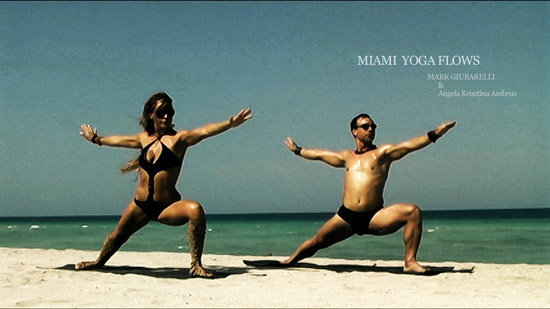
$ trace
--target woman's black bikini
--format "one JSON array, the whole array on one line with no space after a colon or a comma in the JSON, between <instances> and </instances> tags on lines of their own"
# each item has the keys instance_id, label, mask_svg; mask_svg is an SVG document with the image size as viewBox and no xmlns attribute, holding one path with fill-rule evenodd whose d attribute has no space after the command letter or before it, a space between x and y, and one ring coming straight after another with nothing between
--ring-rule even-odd
<instances>
[{"instance_id":1,"label":"woman's black bikini","mask_svg":"<svg viewBox=\"0 0 550 309\"><path fill-rule=\"evenodd\" d=\"M148 175L149 179L148 186L148 195L146 201L140 201L133 199L136 204L146 215L151 220L156 221L162 211L168 207L172 203L158 202L154 201L153 197L154 193L154 178L157 173L164 170L167 170L173 167L178 167L182 165L182 161L163 143L158 138L143 148L139 157L139 165ZM161 144L162 148L160 156L153 164L147 160L147 150L158 140Z\"/></svg>"}]
</instances>

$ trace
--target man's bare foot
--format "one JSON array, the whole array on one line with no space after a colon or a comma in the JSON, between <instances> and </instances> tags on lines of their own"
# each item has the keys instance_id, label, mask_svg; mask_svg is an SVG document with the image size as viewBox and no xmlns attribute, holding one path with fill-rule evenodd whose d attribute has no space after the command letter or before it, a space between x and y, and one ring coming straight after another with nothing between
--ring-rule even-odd
<instances>
[{"instance_id":1,"label":"man's bare foot","mask_svg":"<svg viewBox=\"0 0 550 309\"><path fill-rule=\"evenodd\" d=\"M419 263L415 261L413 262L405 263L405 265L403 269L404 272L407 273L419 274L424 273L427 271L426 268L423 267L418 264Z\"/></svg>"},{"instance_id":2,"label":"man's bare foot","mask_svg":"<svg viewBox=\"0 0 550 309\"><path fill-rule=\"evenodd\" d=\"M75 265L75 269L78 270L86 270L98 268L100 268L103 266L98 265L97 262L93 261L90 261L86 262L81 262Z\"/></svg>"},{"instance_id":3,"label":"man's bare foot","mask_svg":"<svg viewBox=\"0 0 550 309\"><path fill-rule=\"evenodd\" d=\"M281 261L280 264L281 265L289 266L296 265L299 261L294 260L296 259L289 258L288 259Z\"/></svg>"},{"instance_id":4,"label":"man's bare foot","mask_svg":"<svg viewBox=\"0 0 550 309\"><path fill-rule=\"evenodd\" d=\"M213 274L206 271L202 266L198 265L194 265L190 267L189 273L191 276L192 277L196 277L209 278L213 276Z\"/></svg>"}]
</instances>

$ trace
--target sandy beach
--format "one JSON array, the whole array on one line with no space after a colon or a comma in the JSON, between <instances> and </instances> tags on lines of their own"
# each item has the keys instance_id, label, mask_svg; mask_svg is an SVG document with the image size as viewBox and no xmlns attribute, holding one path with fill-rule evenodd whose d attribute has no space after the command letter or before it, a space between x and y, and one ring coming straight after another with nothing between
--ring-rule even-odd
<instances>
[{"instance_id":1,"label":"sandy beach","mask_svg":"<svg viewBox=\"0 0 550 309\"><path fill-rule=\"evenodd\" d=\"M311 258L292 268L283 268L252 266L245 265L242 260L279 260L283 257L232 256L226 255L205 255L203 260L206 267L216 274L214 279L191 278L187 275L190 258L188 253L144 252L117 252L104 269L89 271L75 271L71 269L75 262L95 259L96 251L27 249L0 248L1 265L0 280L2 286L0 294L0 307L236 307L240 308L321 307L472 307L477 308L550 307L550 265L459 263L452 262L436 263L422 262L427 266L431 266L436 272L428 276L402 274L402 261L345 260L341 259Z\"/></svg>"}]
</instances>

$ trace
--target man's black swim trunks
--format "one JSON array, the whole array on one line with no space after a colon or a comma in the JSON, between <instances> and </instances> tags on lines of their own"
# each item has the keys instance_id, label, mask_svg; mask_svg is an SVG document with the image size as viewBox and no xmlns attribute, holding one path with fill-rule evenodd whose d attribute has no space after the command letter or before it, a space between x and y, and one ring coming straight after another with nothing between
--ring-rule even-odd
<instances>
[{"instance_id":1,"label":"man's black swim trunks","mask_svg":"<svg viewBox=\"0 0 550 309\"><path fill-rule=\"evenodd\" d=\"M364 212L359 212L353 211L342 205L338 210L337 214L345 221L352 226L354 232L359 235L369 234L369 229L368 229L370 222L373 217L379 210L383 208L382 206L376 209Z\"/></svg>"}]
</instances>

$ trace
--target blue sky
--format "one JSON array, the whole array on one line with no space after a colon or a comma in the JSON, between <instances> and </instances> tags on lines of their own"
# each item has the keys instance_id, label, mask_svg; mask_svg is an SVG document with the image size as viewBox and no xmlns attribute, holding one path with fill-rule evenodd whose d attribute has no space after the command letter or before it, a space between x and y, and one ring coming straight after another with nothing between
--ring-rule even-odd
<instances>
[{"instance_id":1,"label":"blue sky","mask_svg":"<svg viewBox=\"0 0 550 309\"><path fill-rule=\"evenodd\" d=\"M208 213L291 212L331 212L340 205L343 171L294 157L283 145L284 138L291 135L301 146L339 150L355 147L347 125L357 113L368 112L379 126L375 143L397 143L421 134L448 120L458 120L458 126L436 144L393 164L385 193L386 202L412 202L427 210L549 207L548 121L550 30L550 4L546 2L86 2L0 2L0 68L1 114L0 135L1 161L0 216L118 215L131 199L135 185L135 174L118 175L119 166L137 153L133 150L97 147L84 141L77 133L80 123L91 123L102 134L133 134L141 129L137 122L144 100L155 91L166 91L174 100L176 129L187 129L225 119L242 108L252 108L255 117L241 127L205 141L188 151L178 188L184 197L202 202ZM478 55L481 63L476 66L358 66L358 57L367 55ZM518 94L514 97L438 97L439 90L508 91ZM494 74L495 81L444 81L441 86L427 74Z\"/></svg>"}]
</instances>

